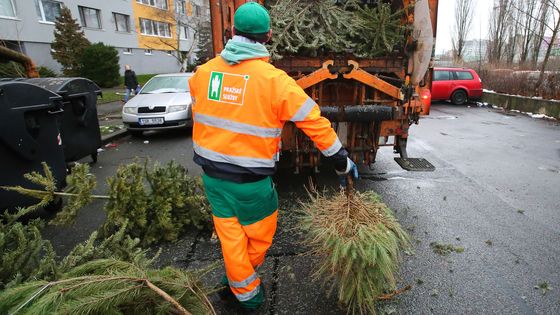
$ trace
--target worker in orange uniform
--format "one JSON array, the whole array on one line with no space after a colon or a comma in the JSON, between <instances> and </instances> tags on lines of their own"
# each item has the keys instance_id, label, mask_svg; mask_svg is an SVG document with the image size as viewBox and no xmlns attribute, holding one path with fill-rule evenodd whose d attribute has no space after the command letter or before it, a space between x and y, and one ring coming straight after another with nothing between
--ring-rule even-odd
<instances>
[{"instance_id":1,"label":"worker in orange uniform","mask_svg":"<svg viewBox=\"0 0 560 315\"><path fill-rule=\"evenodd\" d=\"M258 3L248 2L237 9L234 16L234 36L226 45L221 55L200 66L189 82L193 106L193 133L194 161L204 169L203 181L206 193L212 208L215 229L221 243L226 272L223 282L227 285L243 307L250 310L258 308L264 301L263 287L256 271L263 262L277 228L278 198L271 177L274 173L280 150L281 131L285 122L292 121L309 136L324 156L333 160L336 171L343 179L350 171L357 179L357 170L327 119L321 116L319 107L290 76L268 63L269 53L264 45L271 37L270 18L267 10Z\"/></svg>"}]
</instances>

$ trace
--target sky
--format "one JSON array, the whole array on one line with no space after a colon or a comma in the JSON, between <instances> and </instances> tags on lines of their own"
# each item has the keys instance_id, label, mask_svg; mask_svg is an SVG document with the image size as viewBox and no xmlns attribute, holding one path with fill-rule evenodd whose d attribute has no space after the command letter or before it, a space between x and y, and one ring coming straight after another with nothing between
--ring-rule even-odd
<instances>
[{"instance_id":1,"label":"sky","mask_svg":"<svg viewBox=\"0 0 560 315\"><path fill-rule=\"evenodd\" d=\"M438 26L436 38L436 53L439 54L452 49L452 43L451 38L455 22L454 19L455 0L439 0L438 15ZM490 0L472 0L475 4L472 24L471 29L467 36L468 39L488 38L489 16L494 1Z\"/></svg>"}]
</instances>

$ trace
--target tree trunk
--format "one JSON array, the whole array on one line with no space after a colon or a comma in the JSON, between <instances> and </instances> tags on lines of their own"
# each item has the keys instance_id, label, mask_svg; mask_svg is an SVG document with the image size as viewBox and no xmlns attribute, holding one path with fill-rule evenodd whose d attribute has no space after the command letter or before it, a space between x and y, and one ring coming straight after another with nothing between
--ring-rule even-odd
<instances>
[{"instance_id":1,"label":"tree trunk","mask_svg":"<svg viewBox=\"0 0 560 315\"><path fill-rule=\"evenodd\" d=\"M535 87L535 91L538 95L538 92L544 80L544 76L547 64L553 47L557 37L558 32L560 29L560 13L558 19L556 22L549 45L547 49L545 57L541 66L540 75Z\"/></svg>"},{"instance_id":2,"label":"tree trunk","mask_svg":"<svg viewBox=\"0 0 560 315\"><path fill-rule=\"evenodd\" d=\"M535 40L533 44L532 55L532 69L536 69L538 64L538 60L540 53L540 48L542 43L544 39L544 35L546 30L546 21L548 17L549 11L549 5L548 0L541 0L541 5L539 13L540 13L540 17L538 21L538 32L535 36Z\"/></svg>"}]
</instances>

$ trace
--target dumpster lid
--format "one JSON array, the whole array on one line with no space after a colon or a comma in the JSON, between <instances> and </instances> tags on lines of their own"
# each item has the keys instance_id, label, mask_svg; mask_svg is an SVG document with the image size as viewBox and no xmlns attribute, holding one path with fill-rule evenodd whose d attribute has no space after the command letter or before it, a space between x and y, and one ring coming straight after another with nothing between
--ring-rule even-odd
<instances>
[{"instance_id":1,"label":"dumpster lid","mask_svg":"<svg viewBox=\"0 0 560 315\"><path fill-rule=\"evenodd\" d=\"M4 81L0 83L0 142L4 143L24 158L32 160L36 154L38 143L27 128L26 117L26 112L46 111L50 114L55 114L61 111L60 109L61 97L53 92L32 84L18 81Z\"/></svg>"},{"instance_id":2,"label":"dumpster lid","mask_svg":"<svg viewBox=\"0 0 560 315\"><path fill-rule=\"evenodd\" d=\"M61 95L64 98L70 98L84 95L85 94L94 93L97 95L101 94L101 89L92 81L88 79L79 77L63 77L61 78L35 78L25 79L24 82L31 83Z\"/></svg>"}]
</instances>

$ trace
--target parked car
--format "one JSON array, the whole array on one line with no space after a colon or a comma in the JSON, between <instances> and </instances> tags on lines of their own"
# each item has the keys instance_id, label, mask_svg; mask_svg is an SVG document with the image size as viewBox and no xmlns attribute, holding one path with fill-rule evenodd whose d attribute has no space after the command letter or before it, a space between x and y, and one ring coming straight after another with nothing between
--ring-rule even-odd
<instances>
[{"instance_id":1,"label":"parked car","mask_svg":"<svg viewBox=\"0 0 560 315\"><path fill-rule=\"evenodd\" d=\"M122 113L123 122L130 133L134 135L141 135L143 131L150 130L155 130L181 128L192 126L192 115L191 100L188 82L193 73L176 73L174 74L164 74L155 76L148 81L143 87L138 94L124 105Z\"/></svg>"},{"instance_id":2,"label":"parked car","mask_svg":"<svg viewBox=\"0 0 560 315\"><path fill-rule=\"evenodd\" d=\"M479 99L482 97L482 82L479 76L474 70L465 68L434 68L434 74L432 84L431 96L432 100L451 100L452 103L459 105L465 104L467 101Z\"/></svg>"}]
</instances>

